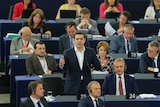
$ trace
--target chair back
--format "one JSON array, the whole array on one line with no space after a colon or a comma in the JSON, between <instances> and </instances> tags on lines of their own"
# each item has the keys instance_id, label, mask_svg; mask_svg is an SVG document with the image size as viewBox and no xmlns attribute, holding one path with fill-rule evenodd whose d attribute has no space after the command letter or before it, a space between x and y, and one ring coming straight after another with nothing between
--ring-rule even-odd
<instances>
[{"instance_id":1,"label":"chair back","mask_svg":"<svg viewBox=\"0 0 160 107\"><path fill-rule=\"evenodd\" d=\"M52 94L53 96L62 95L64 94L64 86L63 81L61 77L57 77L51 76L52 77L44 76L43 75L42 79L45 92L45 95L47 95L47 91L52 91Z\"/></svg>"},{"instance_id":2,"label":"chair back","mask_svg":"<svg viewBox=\"0 0 160 107\"><path fill-rule=\"evenodd\" d=\"M13 11L14 7L12 4L9 9L8 19L11 20L12 18Z\"/></svg>"}]
</instances>

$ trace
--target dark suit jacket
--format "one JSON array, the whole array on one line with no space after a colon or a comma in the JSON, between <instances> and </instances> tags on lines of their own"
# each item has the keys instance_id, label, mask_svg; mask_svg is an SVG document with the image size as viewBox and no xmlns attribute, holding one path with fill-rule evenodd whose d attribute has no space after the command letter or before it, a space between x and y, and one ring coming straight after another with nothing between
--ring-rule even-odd
<instances>
[{"instance_id":1,"label":"dark suit jacket","mask_svg":"<svg viewBox=\"0 0 160 107\"><path fill-rule=\"evenodd\" d=\"M29 74L36 75L34 74L39 75L45 74L44 73L44 72L37 56L38 55L33 54L27 58L26 61L26 69L28 74L31 75ZM48 69L52 71L53 74L53 71L57 69L57 64L53 56L54 55L47 54L45 57L47 63Z\"/></svg>"},{"instance_id":2,"label":"dark suit jacket","mask_svg":"<svg viewBox=\"0 0 160 107\"><path fill-rule=\"evenodd\" d=\"M29 96L25 101L21 103L19 107L35 107L34 104L30 98ZM44 97L40 99L42 104L43 104L44 107L49 107L49 106L45 98Z\"/></svg>"},{"instance_id":3,"label":"dark suit jacket","mask_svg":"<svg viewBox=\"0 0 160 107\"><path fill-rule=\"evenodd\" d=\"M65 35L60 36L59 44L59 48L60 54L63 54L64 50L71 48L70 47L70 39L68 35L67 34L63 34ZM88 39L87 41L87 37L86 39L85 46L87 47L91 47L89 45Z\"/></svg>"},{"instance_id":4,"label":"dark suit jacket","mask_svg":"<svg viewBox=\"0 0 160 107\"><path fill-rule=\"evenodd\" d=\"M80 85L81 75L83 75L83 81L84 81L83 83L85 87L86 87L89 82L90 82L92 78L91 77L91 72L90 67L92 63L93 65L94 66L96 70L100 70L101 66L99 61L96 56L96 54L94 50L94 49L86 47L86 49L84 53L84 59L82 71L80 68L76 54L74 48L71 48L64 51L64 56L65 60L64 71L66 71L66 76L64 90L65 94L78 94L79 89Z\"/></svg>"},{"instance_id":5,"label":"dark suit jacket","mask_svg":"<svg viewBox=\"0 0 160 107\"><path fill-rule=\"evenodd\" d=\"M139 68L140 71L138 72L145 73L153 73L151 71L147 70L147 67L152 67L152 59L149 57L148 56L147 52L146 52L142 54L140 59ZM160 54L158 57L157 65L160 71Z\"/></svg>"},{"instance_id":6,"label":"dark suit jacket","mask_svg":"<svg viewBox=\"0 0 160 107\"><path fill-rule=\"evenodd\" d=\"M106 76L102 86L102 95L107 95L105 94L114 95L116 94L116 75L117 74L114 73L110 74ZM135 78L130 76L129 75L125 73L124 75L125 81L126 94L133 93L135 93L137 96L139 93L136 83Z\"/></svg>"},{"instance_id":7,"label":"dark suit jacket","mask_svg":"<svg viewBox=\"0 0 160 107\"><path fill-rule=\"evenodd\" d=\"M88 34L96 35L100 33L99 32L97 26L97 22L92 19L89 19L89 23L92 25L91 30L90 28ZM77 26L81 23L81 19L79 18L77 18L73 21L75 22Z\"/></svg>"},{"instance_id":8,"label":"dark suit jacket","mask_svg":"<svg viewBox=\"0 0 160 107\"><path fill-rule=\"evenodd\" d=\"M94 107L94 105L92 100L90 96L89 96L82 98L78 104L78 107ZM98 98L99 107L105 107L105 103L100 99Z\"/></svg>"},{"instance_id":9,"label":"dark suit jacket","mask_svg":"<svg viewBox=\"0 0 160 107\"><path fill-rule=\"evenodd\" d=\"M109 53L126 53L125 46L125 41L123 35L119 35L121 36L117 36L113 38L110 42L110 48ZM138 52L137 41L133 36L130 40L131 46L131 52Z\"/></svg>"}]
</instances>

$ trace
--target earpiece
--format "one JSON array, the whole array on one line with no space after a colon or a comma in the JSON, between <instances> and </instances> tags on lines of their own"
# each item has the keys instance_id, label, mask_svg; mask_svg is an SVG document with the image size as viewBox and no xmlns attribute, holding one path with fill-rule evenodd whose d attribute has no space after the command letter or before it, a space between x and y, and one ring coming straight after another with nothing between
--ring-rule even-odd
<instances>
[{"instance_id":1,"label":"earpiece","mask_svg":"<svg viewBox=\"0 0 160 107\"><path fill-rule=\"evenodd\" d=\"M92 90L88 90L90 91L91 94L92 92Z\"/></svg>"}]
</instances>

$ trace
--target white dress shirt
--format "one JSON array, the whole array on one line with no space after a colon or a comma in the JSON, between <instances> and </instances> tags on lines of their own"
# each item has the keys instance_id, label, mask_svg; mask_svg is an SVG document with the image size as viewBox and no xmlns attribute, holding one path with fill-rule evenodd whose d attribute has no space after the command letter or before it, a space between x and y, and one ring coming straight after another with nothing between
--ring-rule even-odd
<instances>
[{"instance_id":1,"label":"white dress shirt","mask_svg":"<svg viewBox=\"0 0 160 107\"><path fill-rule=\"evenodd\" d=\"M123 91L123 95L126 95L125 80L124 75L124 73L120 76L121 78ZM116 95L120 95L119 90L119 79L120 81L119 75L116 74Z\"/></svg>"}]
</instances>

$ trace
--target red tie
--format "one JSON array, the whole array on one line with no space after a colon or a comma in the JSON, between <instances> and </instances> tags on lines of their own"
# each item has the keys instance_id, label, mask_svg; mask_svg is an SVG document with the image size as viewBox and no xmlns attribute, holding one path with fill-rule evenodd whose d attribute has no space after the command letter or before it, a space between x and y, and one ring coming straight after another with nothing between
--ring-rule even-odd
<instances>
[{"instance_id":1,"label":"red tie","mask_svg":"<svg viewBox=\"0 0 160 107\"><path fill-rule=\"evenodd\" d=\"M123 95L123 91L121 78L119 75L119 94L122 95Z\"/></svg>"}]
</instances>

